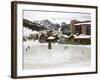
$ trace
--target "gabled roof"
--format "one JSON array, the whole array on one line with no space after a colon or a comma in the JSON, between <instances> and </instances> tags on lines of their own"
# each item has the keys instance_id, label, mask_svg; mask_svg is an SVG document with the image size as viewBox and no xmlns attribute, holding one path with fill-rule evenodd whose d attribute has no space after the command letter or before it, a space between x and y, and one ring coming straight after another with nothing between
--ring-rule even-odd
<instances>
[{"instance_id":1,"label":"gabled roof","mask_svg":"<svg viewBox=\"0 0 100 80\"><path fill-rule=\"evenodd\" d=\"M85 22L81 23L77 23L73 25L91 25L91 22Z\"/></svg>"}]
</instances>

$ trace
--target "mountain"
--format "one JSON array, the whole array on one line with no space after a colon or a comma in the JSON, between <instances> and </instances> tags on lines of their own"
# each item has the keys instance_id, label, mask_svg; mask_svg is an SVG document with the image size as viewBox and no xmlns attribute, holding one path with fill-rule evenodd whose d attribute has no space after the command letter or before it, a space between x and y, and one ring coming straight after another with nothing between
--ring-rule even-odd
<instances>
[{"instance_id":1,"label":"mountain","mask_svg":"<svg viewBox=\"0 0 100 80\"><path fill-rule=\"evenodd\" d=\"M47 30L47 28L46 27L41 25L37 23L35 23L26 19L23 19L23 26L30 29L38 31L43 30Z\"/></svg>"},{"instance_id":2,"label":"mountain","mask_svg":"<svg viewBox=\"0 0 100 80\"><path fill-rule=\"evenodd\" d=\"M55 30L55 26L51 21L47 20L42 20L41 22L40 20L40 25L44 26L48 29L54 31Z\"/></svg>"},{"instance_id":3,"label":"mountain","mask_svg":"<svg viewBox=\"0 0 100 80\"><path fill-rule=\"evenodd\" d=\"M48 29L54 31L54 30L58 30L59 27L60 29L60 25L58 23L56 24L47 19L46 20L36 21L33 22L40 24L42 26L44 26Z\"/></svg>"},{"instance_id":4,"label":"mountain","mask_svg":"<svg viewBox=\"0 0 100 80\"><path fill-rule=\"evenodd\" d=\"M59 29L60 28L60 24L56 23L56 24L47 19L45 20L40 20L42 21L37 20L39 21L33 21L33 22L26 19L23 19L23 26L33 30L38 30L36 31L45 30L50 30L54 31Z\"/></svg>"}]
</instances>

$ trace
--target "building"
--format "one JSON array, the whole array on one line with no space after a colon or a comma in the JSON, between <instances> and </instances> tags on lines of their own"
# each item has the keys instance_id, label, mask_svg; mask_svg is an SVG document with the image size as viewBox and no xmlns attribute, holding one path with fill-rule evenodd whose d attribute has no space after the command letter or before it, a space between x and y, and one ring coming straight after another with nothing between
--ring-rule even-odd
<instances>
[{"instance_id":1,"label":"building","mask_svg":"<svg viewBox=\"0 0 100 80\"><path fill-rule=\"evenodd\" d=\"M70 24L70 28L71 34L76 34L76 33L80 34L84 34L89 35L91 34L91 21L82 21L72 20Z\"/></svg>"},{"instance_id":2,"label":"building","mask_svg":"<svg viewBox=\"0 0 100 80\"><path fill-rule=\"evenodd\" d=\"M39 38L39 42L42 43L48 42L47 41L47 35L43 34L41 34Z\"/></svg>"}]
</instances>

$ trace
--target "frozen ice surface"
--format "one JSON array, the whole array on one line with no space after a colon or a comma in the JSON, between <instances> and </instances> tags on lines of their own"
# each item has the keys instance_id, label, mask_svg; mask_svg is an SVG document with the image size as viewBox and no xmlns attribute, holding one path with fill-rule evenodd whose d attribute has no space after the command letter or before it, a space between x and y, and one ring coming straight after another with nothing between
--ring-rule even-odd
<instances>
[{"instance_id":1,"label":"frozen ice surface","mask_svg":"<svg viewBox=\"0 0 100 80\"><path fill-rule=\"evenodd\" d=\"M91 50L90 45L76 45L64 44L52 43L52 49L48 49L48 43L39 43L37 39L36 41L28 41L24 42L24 52L23 50L24 60L23 58L24 69L44 68L57 67L77 67L90 66L91 62ZM30 48L26 47L29 46L30 46ZM27 52L26 50L27 48Z\"/></svg>"}]
</instances>

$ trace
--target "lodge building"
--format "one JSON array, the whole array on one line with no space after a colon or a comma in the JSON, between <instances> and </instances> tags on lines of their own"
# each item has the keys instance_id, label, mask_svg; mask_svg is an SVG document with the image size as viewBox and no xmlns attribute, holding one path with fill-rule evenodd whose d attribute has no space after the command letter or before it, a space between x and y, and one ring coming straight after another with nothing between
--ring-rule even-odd
<instances>
[{"instance_id":1,"label":"lodge building","mask_svg":"<svg viewBox=\"0 0 100 80\"><path fill-rule=\"evenodd\" d=\"M70 30L72 34L77 34L75 33L82 34L91 35L91 21L80 21L72 20L70 24Z\"/></svg>"}]
</instances>

